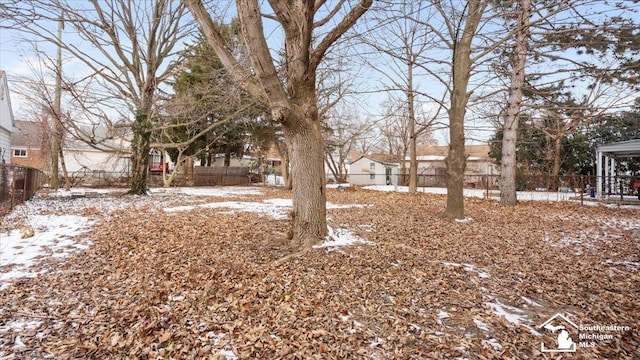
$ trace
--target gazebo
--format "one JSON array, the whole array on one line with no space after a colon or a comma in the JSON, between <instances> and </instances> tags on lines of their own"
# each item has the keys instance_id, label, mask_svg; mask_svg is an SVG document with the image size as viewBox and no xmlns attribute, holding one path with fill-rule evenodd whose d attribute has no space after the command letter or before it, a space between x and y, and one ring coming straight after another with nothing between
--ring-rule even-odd
<instances>
[{"instance_id":1,"label":"gazebo","mask_svg":"<svg viewBox=\"0 0 640 360\"><path fill-rule=\"evenodd\" d=\"M615 179L617 178L616 169L616 162L618 158L640 157L640 139L634 139L625 141L597 146L596 154L597 198L602 199L606 193L611 193L615 186Z\"/></svg>"}]
</instances>

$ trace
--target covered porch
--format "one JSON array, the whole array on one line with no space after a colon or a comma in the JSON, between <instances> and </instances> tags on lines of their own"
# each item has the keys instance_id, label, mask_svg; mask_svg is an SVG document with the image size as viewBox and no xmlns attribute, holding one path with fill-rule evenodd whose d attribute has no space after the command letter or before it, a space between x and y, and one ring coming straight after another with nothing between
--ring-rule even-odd
<instances>
[{"instance_id":1,"label":"covered porch","mask_svg":"<svg viewBox=\"0 0 640 360\"><path fill-rule=\"evenodd\" d=\"M596 167L597 183L596 190L598 199L604 199L614 194L620 198L624 195L621 190L623 189L623 180L629 179L629 176L621 176L617 173L616 166L619 159L626 158L640 157L640 139L634 139L615 143L600 145L596 151Z\"/></svg>"}]
</instances>

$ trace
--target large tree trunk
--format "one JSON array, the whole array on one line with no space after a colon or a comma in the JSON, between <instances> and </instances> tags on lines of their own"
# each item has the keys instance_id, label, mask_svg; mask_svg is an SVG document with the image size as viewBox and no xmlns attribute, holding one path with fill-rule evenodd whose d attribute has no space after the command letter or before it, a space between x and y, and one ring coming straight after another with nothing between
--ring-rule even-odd
<instances>
[{"instance_id":1,"label":"large tree trunk","mask_svg":"<svg viewBox=\"0 0 640 360\"><path fill-rule=\"evenodd\" d=\"M500 204L508 206L514 206L517 204L516 181L516 152L520 110L523 93L523 87L525 79L525 71L527 51L527 42L529 35L530 0L520 0L520 10L519 25L522 29L516 33L515 55L516 54L511 75L511 81L508 102L503 131L501 172L500 187Z\"/></svg>"},{"instance_id":2,"label":"large tree trunk","mask_svg":"<svg viewBox=\"0 0 640 360\"><path fill-rule=\"evenodd\" d=\"M455 109L450 110L450 139L449 152L445 162L446 167L445 171L447 180L447 196L446 209L444 214L446 218L460 219L464 219L464 200L463 196L464 180L464 173L466 166L464 127L463 125L465 109Z\"/></svg>"},{"instance_id":3,"label":"large tree trunk","mask_svg":"<svg viewBox=\"0 0 640 360\"><path fill-rule=\"evenodd\" d=\"M148 112L140 110L136 116L133 126L133 140L131 146L132 153L131 156L131 181L129 193L136 195L145 195L147 190L148 159L150 148L150 125L148 119Z\"/></svg>"},{"instance_id":4,"label":"large tree trunk","mask_svg":"<svg viewBox=\"0 0 640 360\"><path fill-rule=\"evenodd\" d=\"M292 213L294 232L293 244L297 246L309 247L322 242L327 235L326 210L326 187L325 180L323 138L320 123L317 118L303 119L309 126L292 128L286 128L291 159L291 177L293 177L293 208ZM291 113L291 117L303 116L308 117L313 115L313 111L311 113L301 111L301 114ZM304 100L315 101L315 97Z\"/></svg>"},{"instance_id":5,"label":"large tree trunk","mask_svg":"<svg viewBox=\"0 0 640 360\"><path fill-rule=\"evenodd\" d=\"M450 141L449 152L446 160L447 190L447 202L444 216L448 218L464 219L464 200L463 196L464 178L464 172L466 167L464 121L469 97L467 90L471 72L472 61L470 57L473 39L486 5L477 0L469 0L467 9L468 13L465 17L465 22L461 37L453 43L453 54L451 102L448 112L449 118L449 131Z\"/></svg>"}]
</instances>

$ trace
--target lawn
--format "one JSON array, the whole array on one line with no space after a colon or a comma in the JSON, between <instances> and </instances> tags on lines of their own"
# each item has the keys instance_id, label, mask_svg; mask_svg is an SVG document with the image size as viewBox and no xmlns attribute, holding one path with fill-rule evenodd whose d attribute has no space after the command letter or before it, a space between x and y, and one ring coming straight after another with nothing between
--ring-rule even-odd
<instances>
[{"instance_id":1,"label":"lawn","mask_svg":"<svg viewBox=\"0 0 640 360\"><path fill-rule=\"evenodd\" d=\"M149 197L131 197L115 191L94 193L89 197L62 197L44 193L6 216L2 221L0 277L0 359L24 358L275 359L359 359L412 359L555 358L559 353L543 353L541 349L557 349L559 333L567 332L577 358L637 358L640 353L640 210L544 201L523 202L515 208L505 208L490 200L466 198L466 221L451 221L440 217L445 205L445 195L330 189L327 196L331 241L304 253L288 246L290 192L270 188L230 188L155 189ZM24 229L34 229L34 235L20 240Z\"/></svg>"}]
</instances>

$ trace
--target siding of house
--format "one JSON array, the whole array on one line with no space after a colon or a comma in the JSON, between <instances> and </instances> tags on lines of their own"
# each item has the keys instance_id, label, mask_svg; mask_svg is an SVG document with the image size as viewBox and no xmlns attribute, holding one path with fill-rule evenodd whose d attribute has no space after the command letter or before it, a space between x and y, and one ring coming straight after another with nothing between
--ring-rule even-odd
<instances>
[{"instance_id":1,"label":"siding of house","mask_svg":"<svg viewBox=\"0 0 640 360\"><path fill-rule=\"evenodd\" d=\"M13 122L14 122L10 99L8 86L5 72L0 69L0 162L4 161L6 163L10 163L10 148L11 134L13 131Z\"/></svg>"},{"instance_id":2,"label":"siding of house","mask_svg":"<svg viewBox=\"0 0 640 360\"><path fill-rule=\"evenodd\" d=\"M391 168L391 183L394 185L397 179L398 170L398 166L388 165L365 157L361 157L350 164L349 183L356 185L387 185L387 168Z\"/></svg>"},{"instance_id":3,"label":"siding of house","mask_svg":"<svg viewBox=\"0 0 640 360\"><path fill-rule=\"evenodd\" d=\"M9 164L11 160L10 153L10 139L11 133L7 130L1 127L0 128L0 163L5 162L3 163Z\"/></svg>"},{"instance_id":4,"label":"siding of house","mask_svg":"<svg viewBox=\"0 0 640 360\"><path fill-rule=\"evenodd\" d=\"M97 150L91 150L83 149L79 150L67 149L64 152L65 160L65 164L68 172L72 173L88 171L96 171L114 173L128 173L129 169L129 158L123 157L124 155L116 153L110 153Z\"/></svg>"}]
</instances>

